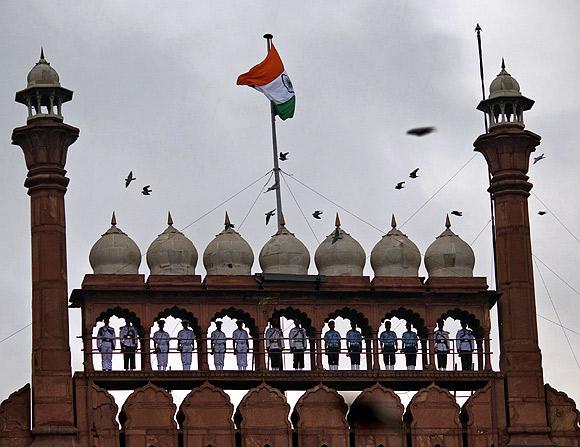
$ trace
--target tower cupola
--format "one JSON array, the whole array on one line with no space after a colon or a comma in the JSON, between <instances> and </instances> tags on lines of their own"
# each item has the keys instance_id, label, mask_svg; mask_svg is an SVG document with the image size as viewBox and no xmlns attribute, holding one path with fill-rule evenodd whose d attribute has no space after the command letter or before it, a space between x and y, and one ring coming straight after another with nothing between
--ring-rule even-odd
<instances>
[{"instance_id":1,"label":"tower cupola","mask_svg":"<svg viewBox=\"0 0 580 447\"><path fill-rule=\"evenodd\" d=\"M365 252L359 242L342 229L339 217L337 212L335 223L335 230L324 239L315 252L315 263L320 275L337 276L362 276L366 258Z\"/></svg>"},{"instance_id":2,"label":"tower cupola","mask_svg":"<svg viewBox=\"0 0 580 447\"><path fill-rule=\"evenodd\" d=\"M73 95L72 91L62 87L60 84L59 76L55 69L45 60L42 48L40 58L28 74L27 79L27 88L16 93L16 102L26 105L28 109L28 121L37 118L44 118L48 117L62 120L62 104L71 100Z\"/></svg>"},{"instance_id":3,"label":"tower cupola","mask_svg":"<svg viewBox=\"0 0 580 447\"><path fill-rule=\"evenodd\" d=\"M475 263L475 256L473 250L469 245L450 229L451 225L448 215L445 224L446 229L442 232L428 248L425 253L425 264L429 277L472 277Z\"/></svg>"},{"instance_id":4,"label":"tower cupola","mask_svg":"<svg viewBox=\"0 0 580 447\"><path fill-rule=\"evenodd\" d=\"M488 117L490 129L499 125L515 125L524 128L523 112L529 110L533 106L534 101L522 95L519 84L506 70L504 60L502 59L501 71L491 83L489 89L490 93L488 99L482 100L477 107L477 109L483 111Z\"/></svg>"}]
</instances>

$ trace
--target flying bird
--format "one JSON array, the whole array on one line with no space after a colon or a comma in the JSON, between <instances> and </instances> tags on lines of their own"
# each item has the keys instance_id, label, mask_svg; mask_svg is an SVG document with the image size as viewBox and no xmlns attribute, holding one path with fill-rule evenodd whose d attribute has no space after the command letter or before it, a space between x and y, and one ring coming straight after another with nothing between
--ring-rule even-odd
<instances>
[{"instance_id":1,"label":"flying bird","mask_svg":"<svg viewBox=\"0 0 580 447\"><path fill-rule=\"evenodd\" d=\"M461 217L462 216L462 212L460 211L455 210L451 211L451 214L457 216Z\"/></svg>"},{"instance_id":2,"label":"flying bird","mask_svg":"<svg viewBox=\"0 0 580 447\"><path fill-rule=\"evenodd\" d=\"M548 213L545 211L538 211L538 215L542 216L546 214Z\"/></svg>"},{"instance_id":3,"label":"flying bird","mask_svg":"<svg viewBox=\"0 0 580 447\"><path fill-rule=\"evenodd\" d=\"M280 152L279 155L279 160L282 161L286 161L288 159L287 157L289 153L290 152Z\"/></svg>"},{"instance_id":4,"label":"flying bird","mask_svg":"<svg viewBox=\"0 0 580 447\"><path fill-rule=\"evenodd\" d=\"M150 189L150 185L147 185L143 187L142 192L143 195L147 195L148 196L153 191Z\"/></svg>"},{"instance_id":5,"label":"flying bird","mask_svg":"<svg viewBox=\"0 0 580 447\"><path fill-rule=\"evenodd\" d=\"M430 127L423 127L413 128L407 131L407 134L412 135L414 135L420 137L427 135L435 131L435 127L434 127L428 126Z\"/></svg>"},{"instance_id":6,"label":"flying bird","mask_svg":"<svg viewBox=\"0 0 580 447\"><path fill-rule=\"evenodd\" d=\"M277 209L274 209L270 211L266 213L265 212L266 220L266 224L267 226L271 218L274 214L276 210Z\"/></svg>"},{"instance_id":7,"label":"flying bird","mask_svg":"<svg viewBox=\"0 0 580 447\"><path fill-rule=\"evenodd\" d=\"M544 153L543 152L540 156L534 157L533 165L534 164L535 164L540 161L546 158Z\"/></svg>"},{"instance_id":8,"label":"flying bird","mask_svg":"<svg viewBox=\"0 0 580 447\"><path fill-rule=\"evenodd\" d=\"M125 187L127 188L130 184L133 181L137 179L133 176L133 174L131 170L125 180Z\"/></svg>"},{"instance_id":9,"label":"flying bird","mask_svg":"<svg viewBox=\"0 0 580 447\"><path fill-rule=\"evenodd\" d=\"M265 191L265 193L275 190L279 188L279 182L276 181L276 182Z\"/></svg>"},{"instance_id":10,"label":"flying bird","mask_svg":"<svg viewBox=\"0 0 580 447\"><path fill-rule=\"evenodd\" d=\"M409 177L414 179L418 177L417 173L419 169L420 168L417 168L413 170L409 175Z\"/></svg>"},{"instance_id":11,"label":"flying bird","mask_svg":"<svg viewBox=\"0 0 580 447\"><path fill-rule=\"evenodd\" d=\"M396 184L395 189L399 190L404 188L404 186L403 186L405 182L403 181Z\"/></svg>"},{"instance_id":12,"label":"flying bird","mask_svg":"<svg viewBox=\"0 0 580 447\"><path fill-rule=\"evenodd\" d=\"M316 211L312 213L312 216L316 219L321 219L321 217L320 217L323 213L323 211L317 210Z\"/></svg>"}]
</instances>

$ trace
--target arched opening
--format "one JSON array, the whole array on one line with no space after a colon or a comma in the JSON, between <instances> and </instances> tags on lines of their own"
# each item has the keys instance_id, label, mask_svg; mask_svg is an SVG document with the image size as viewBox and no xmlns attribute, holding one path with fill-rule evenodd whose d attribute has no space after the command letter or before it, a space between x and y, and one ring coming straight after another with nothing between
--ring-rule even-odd
<instances>
[{"instance_id":1,"label":"arched opening","mask_svg":"<svg viewBox=\"0 0 580 447\"><path fill-rule=\"evenodd\" d=\"M378 331L379 341L379 348L382 353L382 363L386 369L398 369L417 370L425 368L428 363L428 332L423 318L417 313L402 307L385 314ZM397 339L396 340L393 352L393 339ZM390 329L387 329L387 322L390 322Z\"/></svg>"},{"instance_id":2,"label":"arched opening","mask_svg":"<svg viewBox=\"0 0 580 447\"><path fill-rule=\"evenodd\" d=\"M458 370L468 370L483 369L484 357L484 351L483 339L485 335L479 319L474 315L467 311L457 308L449 310L441 315L439 319L444 322L444 330L449 333L450 344L450 349L448 357L451 357L451 366L448 365L447 369ZM465 326L466 333L461 326L463 322ZM475 350L477 355L472 355Z\"/></svg>"},{"instance_id":3,"label":"arched opening","mask_svg":"<svg viewBox=\"0 0 580 447\"><path fill-rule=\"evenodd\" d=\"M311 319L307 314L296 308L290 306L283 309L278 309L273 312L271 317L268 321L268 326L264 333L265 345L271 345L266 334L272 334L272 328L273 322L277 323L282 334L284 345L282 351L281 364L281 368L287 370L307 370L312 369L316 362L316 342L315 338L316 332ZM266 349L268 364L272 367L272 359L270 356L270 351Z\"/></svg>"},{"instance_id":4,"label":"arched opening","mask_svg":"<svg viewBox=\"0 0 580 447\"><path fill-rule=\"evenodd\" d=\"M93 355L93 364L97 370L109 371L116 370L124 370L128 371L142 368L141 358L138 354L142 346L142 340L146 338L140 320L135 313L126 308L116 307L100 313L95 320L95 324L92 329L92 342L91 347Z\"/></svg>"}]
</instances>

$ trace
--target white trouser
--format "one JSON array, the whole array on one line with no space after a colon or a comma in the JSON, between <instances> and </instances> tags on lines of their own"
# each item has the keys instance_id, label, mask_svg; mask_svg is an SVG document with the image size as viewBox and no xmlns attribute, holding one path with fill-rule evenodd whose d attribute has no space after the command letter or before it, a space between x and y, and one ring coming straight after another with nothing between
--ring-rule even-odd
<instances>
[{"instance_id":1,"label":"white trouser","mask_svg":"<svg viewBox=\"0 0 580 447\"><path fill-rule=\"evenodd\" d=\"M191 369L192 357L193 346L191 345L182 345L181 350L181 359L183 367L183 370L189 370Z\"/></svg>"},{"instance_id":2,"label":"white trouser","mask_svg":"<svg viewBox=\"0 0 580 447\"><path fill-rule=\"evenodd\" d=\"M101 344L100 349L102 364L102 370L107 371L112 369L112 351L113 353L112 344L113 343L104 341Z\"/></svg>"},{"instance_id":3,"label":"white trouser","mask_svg":"<svg viewBox=\"0 0 580 447\"><path fill-rule=\"evenodd\" d=\"M158 366L158 370L165 370L167 367L169 346L167 345L159 345L157 348L158 351L156 355L157 359Z\"/></svg>"}]
</instances>

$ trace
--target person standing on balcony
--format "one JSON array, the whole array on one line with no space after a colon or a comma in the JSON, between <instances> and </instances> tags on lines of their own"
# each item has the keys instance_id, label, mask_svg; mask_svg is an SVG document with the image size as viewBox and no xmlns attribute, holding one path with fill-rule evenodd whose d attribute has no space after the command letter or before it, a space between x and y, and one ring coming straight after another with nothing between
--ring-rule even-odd
<instances>
[{"instance_id":1,"label":"person standing on balcony","mask_svg":"<svg viewBox=\"0 0 580 447\"><path fill-rule=\"evenodd\" d=\"M457 349L461 360L462 370L465 371L471 371L473 366L472 361L472 354L474 350L474 344L475 338L471 330L467 328L467 324L465 321L461 321L461 329L457 332L456 337Z\"/></svg>"},{"instance_id":2,"label":"person standing on balcony","mask_svg":"<svg viewBox=\"0 0 580 447\"><path fill-rule=\"evenodd\" d=\"M102 371L112 371L112 354L115 348L116 343L115 338L116 337L114 328L109 325L109 318L105 318L103 326L99 328L97 336L97 350L101 353L102 365Z\"/></svg>"},{"instance_id":3,"label":"person standing on balcony","mask_svg":"<svg viewBox=\"0 0 580 447\"><path fill-rule=\"evenodd\" d=\"M192 354L194 347L195 340L195 336L193 330L189 328L189 322L186 320L182 320L182 325L183 329L178 332L177 337L178 341L178 345L177 349L181 352L181 359L183 367L183 370L190 370L192 361Z\"/></svg>"},{"instance_id":4,"label":"person standing on balcony","mask_svg":"<svg viewBox=\"0 0 580 447\"><path fill-rule=\"evenodd\" d=\"M237 365L239 370L245 371L247 367L247 355L249 348L249 338L248 333L243 327L243 321L239 320L235 323L237 324L237 329L233 333L233 339L234 353L236 356Z\"/></svg>"},{"instance_id":5,"label":"person standing on balcony","mask_svg":"<svg viewBox=\"0 0 580 447\"><path fill-rule=\"evenodd\" d=\"M154 347L156 354L158 366L158 371L164 371L167 369L169 348L170 336L164 329L165 321L161 319L157 322L159 329L153 334Z\"/></svg>"},{"instance_id":6,"label":"person standing on balcony","mask_svg":"<svg viewBox=\"0 0 580 447\"><path fill-rule=\"evenodd\" d=\"M284 347L284 340L283 333L280 327L280 323L278 319L273 319L265 335L266 349L268 351L271 364L271 369L274 371L279 371L283 369L282 360L282 351Z\"/></svg>"},{"instance_id":7,"label":"person standing on balcony","mask_svg":"<svg viewBox=\"0 0 580 447\"><path fill-rule=\"evenodd\" d=\"M380 335L380 340L381 348L383 355L385 366L387 370L394 370L394 366L396 361L395 353L397 352L398 348L397 334L391 330L391 321L385 321L385 330Z\"/></svg>"},{"instance_id":8,"label":"person standing on balcony","mask_svg":"<svg viewBox=\"0 0 580 447\"><path fill-rule=\"evenodd\" d=\"M224 362L226 347L226 337L225 333L221 329L222 325L222 321L215 321L216 329L210 334L211 350L214 360L214 365L216 370L223 370L224 366Z\"/></svg>"},{"instance_id":9,"label":"person standing on balcony","mask_svg":"<svg viewBox=\"0 0 580 447\"><path fill-rule=\"evenodd\" d=\"M133 370L136 368L135 359L135 355L138 339L136 328L132 324L129 320L125 319L126 324L120 328L120 333L119 333L121 349L123 353L124 367L125 370Z\"/></svg>"},{"instance_id":10,"label":"person standing on balcony","mask_svg":"<svg viewBox=\"0 0 580 447\"><path fill-rule=\"evenodd\" d=\"M289 333L290 345L291 352L293 353L293 366L295 370L304 370L304 353L306 349L307 345L307 337L305 329L301 327L301 323L298 319L294 319L294 326Z\"/></svg>"},{"instance_id":11,"label":"person standing on balcony","mask_svg":"<svg viewBox=\"0 0 580 447\"><path fill-rule=\"evenodd\" d=\"M338 370L339 359L339 355L341 348L341 336L339 332L335 330L335 321L329 321L328 324L329 330L325 333L324 337L325 345L325 351L328 357L329 369L332 370Z\"/></svg>"},{"instance_id":12,"label":"person standing on balcony","mask_svg":"<svg viewBox=\"0 0 580 447\"><path fill-rule=\"evenodd\" d=\"M351 370L360 370L360 360L362 349L362 337L361 332L357 330L357 326L355 322L351 322L351 328L346 335L346 339L348 355L351 361Z\"/></svg>"},{"instance_id":13,"label":"person standing on balcony","mask_svg":"<svg viewBox=\"0 0 580 447\"><path fill-rule=\"evenodd\" d=\"M405 353L407 370L415 370L418 348L418 338L416 332L412 331L412 327L411 323L406 323L406 332L403 333L402 338L402 351Z\"/></svg>"},{"instance_id":14,"label":"person standing on balcony","mask_svg":"<svg viewBox=\"0 0 580 447\"><path fill-rule=\"evenodd\" d=\"M434 340L435 352L437 355L437 366L440 371L445 371L447 366L447 358L450 347L449 344L449 332L444 330L444 321L440 318L437 322L437 329L434 333Z\"/></svg>"}]
</instances>

